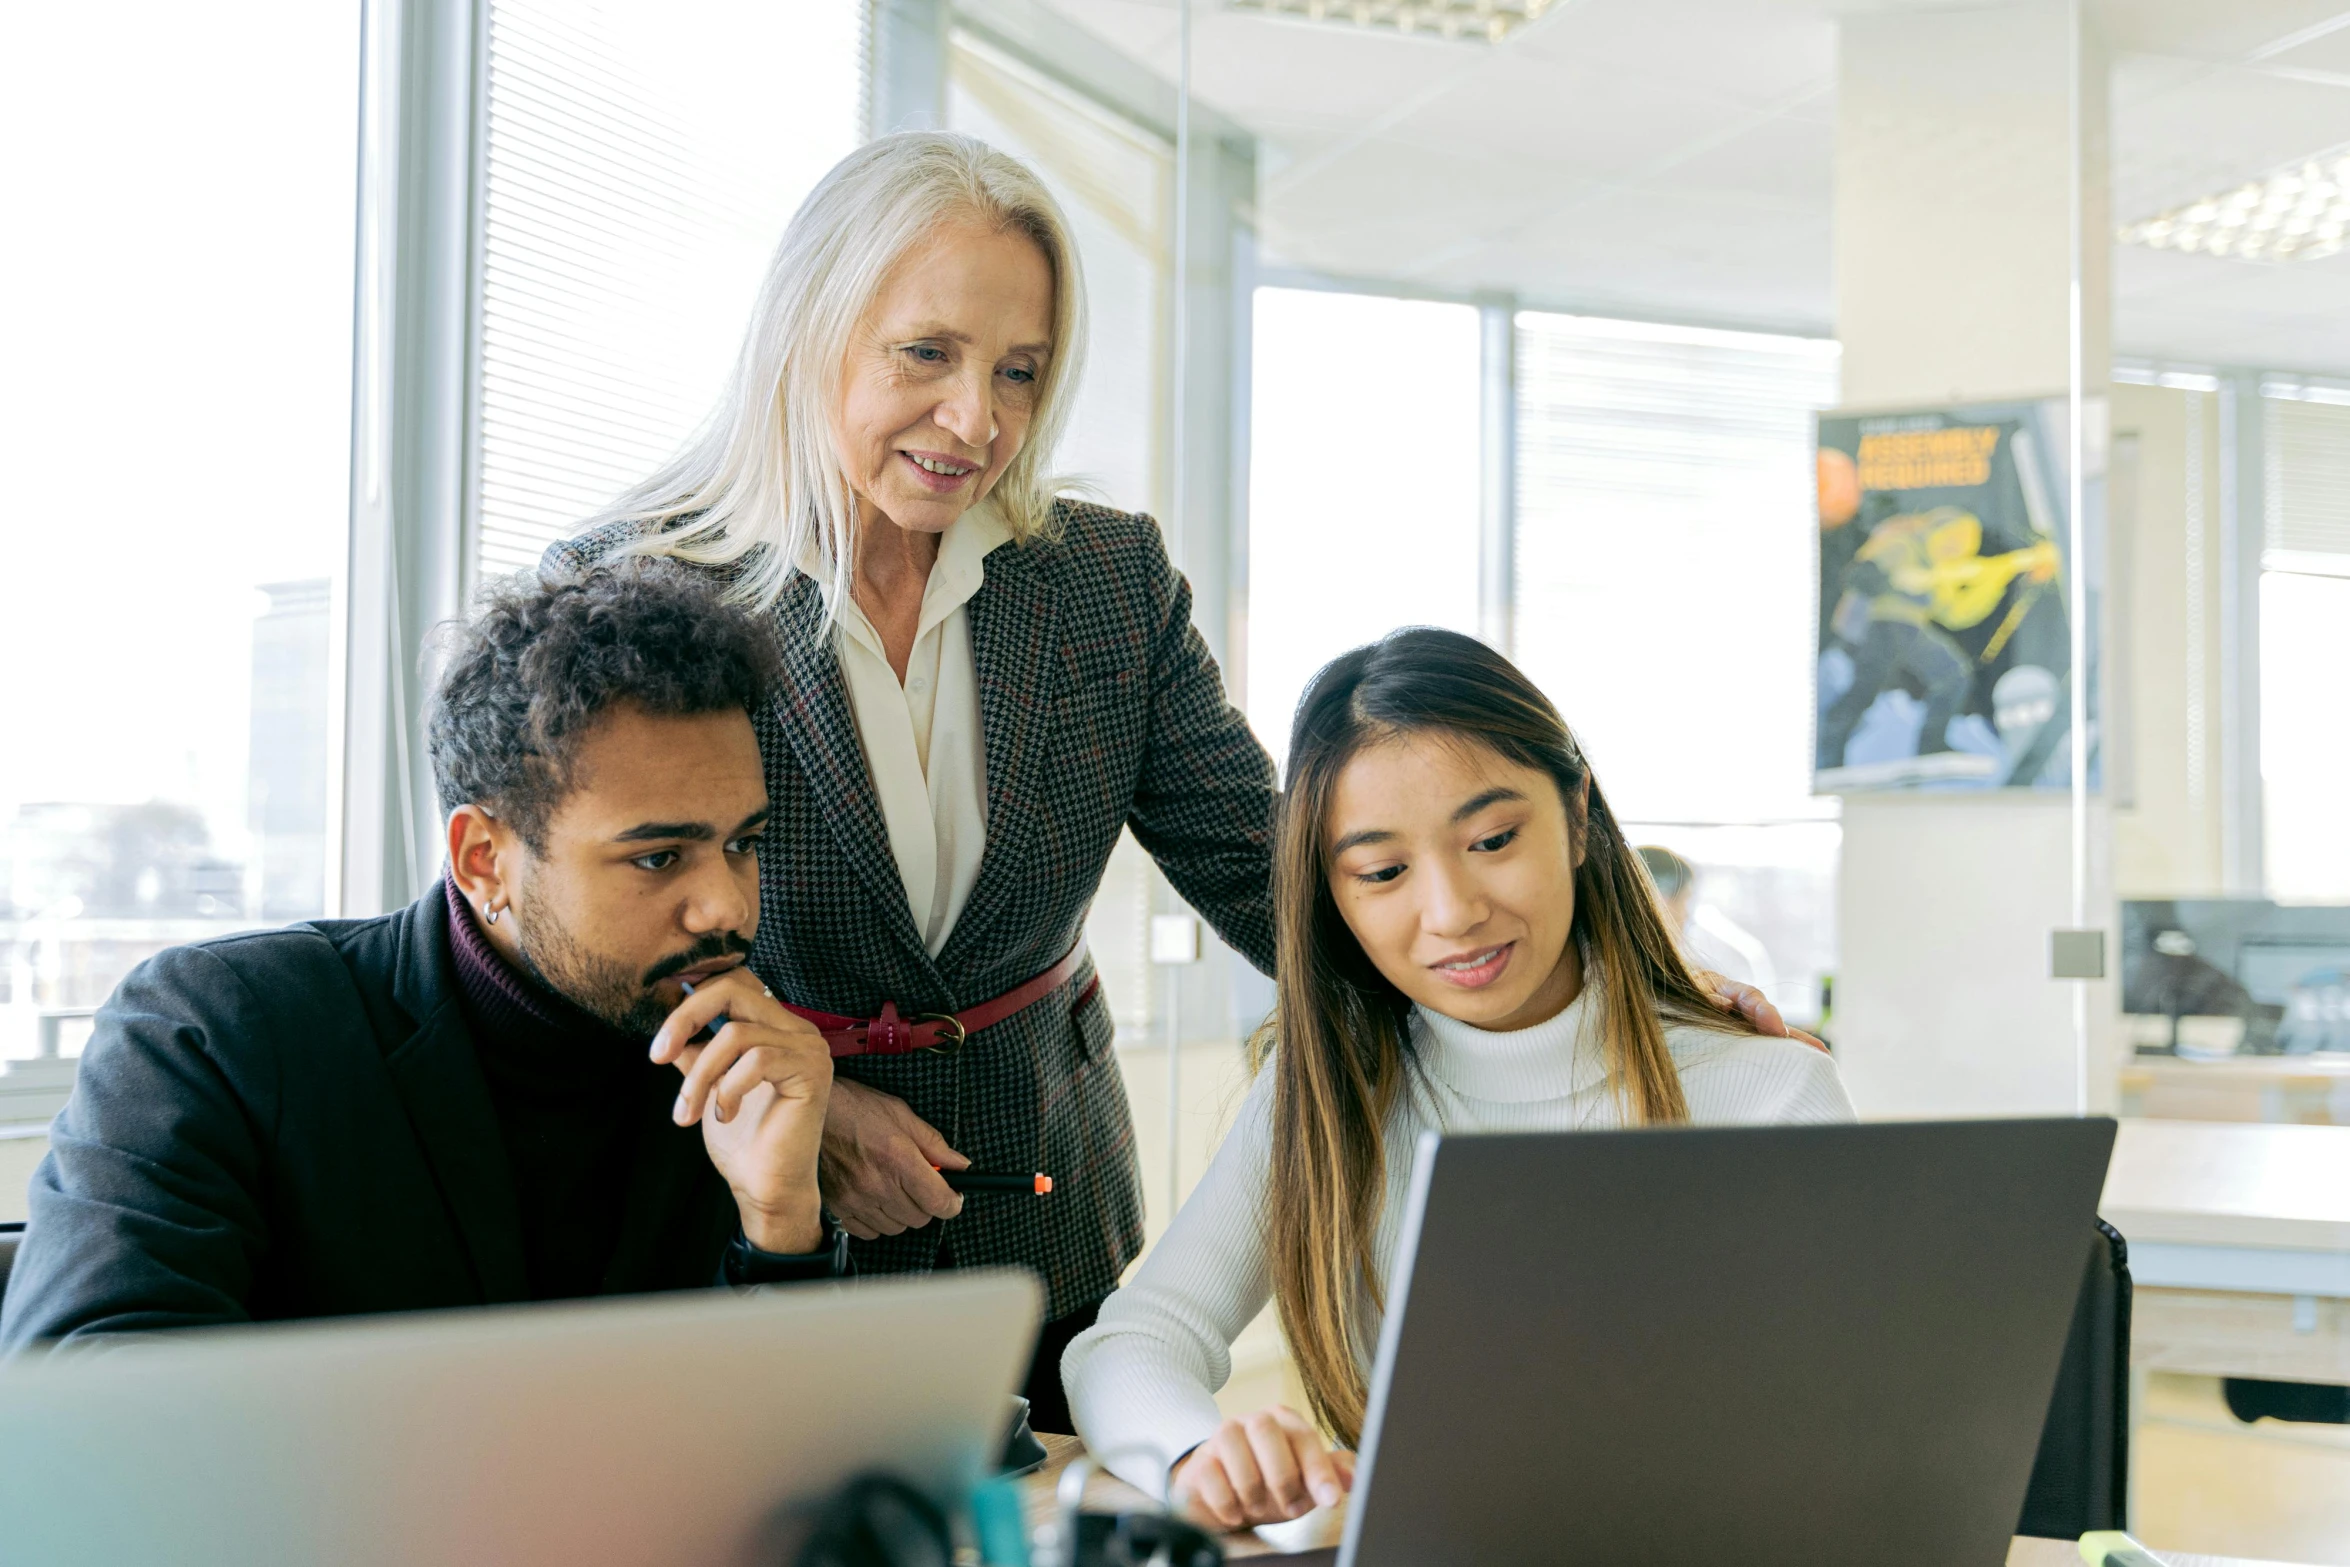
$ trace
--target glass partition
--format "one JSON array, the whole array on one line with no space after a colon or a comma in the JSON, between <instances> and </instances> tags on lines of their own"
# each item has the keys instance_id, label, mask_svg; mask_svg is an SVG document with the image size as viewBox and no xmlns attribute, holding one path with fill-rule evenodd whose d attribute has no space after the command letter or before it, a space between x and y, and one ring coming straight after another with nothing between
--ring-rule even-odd
<instances>
[{"instance_id":1,"label":"glass partition","mask_svg":"<svg viewBox=\"0 0 2350 1567\"><path fill-rule=\"evenodd\" d=\"M1286 754L1290 716L1314 671L1331 658L1401 625L1432 625L1474 633L1479 626L1480 328L1477 311L1465 305L1326 290L1259 287L1250 302L1254 369L1250 384L1249 583L1246 711L1277 763Z\"/></svg>"},{"instance_id":2,"label":"glass partition","mask_svg":"<svg viewBox=\"0 0 2350 1567\"><path fill-rule=\"evenodd\" d=\"M2251 1555L2325 1555L2249 1500L2274 1478L2233 1424L2203 1425L2235 1361L2182 1323L2258 1322L2277 1361L2343 1383L2341 1290L2286 1296L2184 1269L2182 1214L2274 1156L2263 1144L2193 1144L2193 1118L2350 1120L2350 1078L2327 1059L2350 949L2311 901L2350 900L2338 792L2344 516L2350 196L2350 29L2308 7L2122 8L2027 0L1985 6L1828 8L1749 0L1519 4L962 0L965 23L1171 127L1170 90L1191 89L1178 187L1233 205L1247 257L1186 256L1195 289L1247 286L1247 359L1218 386L1248 438L1232 462L1234 560L1202 623L1239 626L1226 669L1258 731L1278 750L1299 689L1329 654L1401 623L1454 625L1507 650L1562 708L1636 836L1685 862L1690 951L1752 978L1829 1040L1864 1117L2127 1113L2111 1206L2141 1256L2146 1356L2203 1378L2141 1391L2140 1499L2157 1543ZM1234 1408L1278 1383L1278 1346L1235 1380ZM2305 1182L2350 1165L2324 1141L2293 1144ZM2340 1243L2313 1229L2297 1266L2339 1269ZM1256 178L1235 196L1214 172L1245 143ZM2185 1501L2189 1451L2224 1479Z\"/></svg>"},{"instance_id":3,"label":"glass partition","mask_svg":"<svg viewBox=\"0 0 2350 1567\"><path fill-rule=\"evenodd\" d=\"M2259 4L2112 20L2113 430L2134 472L2115 497L2122 649L2130 670L2131 766L2114 823L2123 1021L2120 1097L2153 1174L2201 1157L2164 1209L2126 1219L2139 1287L2135 1335L2146 1376L2137 1428L2141 1534L2191 1549L2324 1561L2350 1543L2346 1267L2343 1218L2339 1147L2350 1140L2350 848L2340 784L2349 761L2338 691L2350 666L2350 255L2350 28L2324 10ZM2241 1499L2264 1486L2278 1500L2250 1517Z\"/></svg>"},{"instance_id":4,"label":"glass partition","mask_svg":"<svg viewBox=\"0 0 2350 1567\"><path fill-rule=\"evenodd\" d=\"M1643 842L1691 861L1690 925L1713 956L1832 1039L1864 1114L2063 1113L2117 1102L2114 981L2058 979L2052 956L2114 926L2110 760L2135 732L2109 710L2128 670L2109 656L2102 506L2107 464L2106 49L2054 0L1919 17L1837 14L1757 0L1532 7L967 0L955 24L1002 60L1182 135L1175 188L1196 234L1222 203L1244 263L1196 248L1185 260L1195 309L1217 287L1247 349L1167 395L1191 409L1224 400L1247 439L1167 525L1182 539L1230 495L1233 571L1195 580L1201 624L1232 630L1227 679L1277 756L1298 694L1324 659L1401 624L1471 630L1513 655L1583 736L1619 813ZM1902 464L1900 453L1970 456L1982 472ZM1223 171L1245 144L1255 178L1235 191ZM1920 583L1876 591L1908 551ZM1197 418L1176 464L1204 460Z\"/></svg>"}]
</instances>

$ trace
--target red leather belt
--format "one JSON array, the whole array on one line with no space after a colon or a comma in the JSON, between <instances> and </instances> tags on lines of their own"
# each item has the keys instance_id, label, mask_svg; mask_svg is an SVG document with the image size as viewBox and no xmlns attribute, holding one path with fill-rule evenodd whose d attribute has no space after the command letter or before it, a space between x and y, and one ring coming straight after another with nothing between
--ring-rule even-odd
<instances>
[{"instance_id":1,"label":"red leather belt","mask_svg":"<svg viewBox=\"0 0 2350 1567\"><path fill-rule=\"evenodd\" d=\"M1080 969L1087 952L1082 938L1061 961L1014 989L960 1013L901 1015L893 1002L884 1002L879 1016L869 1020L837 1015L786 1003L786 1008L820 1030L833 1057L904 1054L920 1050L947 1053L959 1047L968 1036L1005 1020L1061 989ZM1097 973L1074 1002L1081 1006L1100 981Z\"/></svg>"}]
</instances>

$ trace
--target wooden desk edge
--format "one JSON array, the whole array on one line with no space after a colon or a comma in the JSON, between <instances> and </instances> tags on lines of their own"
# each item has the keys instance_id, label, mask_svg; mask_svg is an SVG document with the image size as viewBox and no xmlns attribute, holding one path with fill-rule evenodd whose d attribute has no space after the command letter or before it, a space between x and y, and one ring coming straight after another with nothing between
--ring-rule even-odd
<instances>
[{"instance_id":1,"label":"wooden desk edge","mask_svg":"<svg viewBox=\"0 0 2350 1567\"><path fill-rule=\"evenodd\" d=\"M2115 1204L2101 1205L2100 1216L2124 1235L2125 1241L2150 1245L2183 1245L2319 1252L2350 1251L2350 1221L2335 1218L2188 1210Z\"/></svg>"},{"instance_id":2,"label":"wooden desk edge","mask_svg":"<svg viewBox=\"0 0 2350 1567\"><path fill-rule=\"evenodd\" d=\"M1032 1527L1052 1510L1061 1473L1084 1451L1082 1441L1072 1436L1039 1434L1050 1456L1043 1468L1023 1480L1026 1509ZM2006 1559L2007 1567L2080 1567L2081 1559L2072 1541L2016 1537ZM1097 1472L1088 1482L1085 1505L1094 1510L1155 1510L1158 1505L1139 1491L1107 1473ZM2283 1564L2159 1551L2160 1558L2172 1567L2289 1567ZM1279 1556L1253 1533L1224 1536L1226 1554L1233 1559Z\"/></svg>"}]
</instances>

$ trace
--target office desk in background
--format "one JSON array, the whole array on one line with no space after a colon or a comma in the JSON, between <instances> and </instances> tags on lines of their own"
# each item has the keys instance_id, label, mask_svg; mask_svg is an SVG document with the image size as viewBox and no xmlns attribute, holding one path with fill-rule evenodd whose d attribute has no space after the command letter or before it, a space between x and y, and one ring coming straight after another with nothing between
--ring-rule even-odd
<instances>
[{"instance_id":1,"label":"office desk in background","mask_svg":"<svg viewBox=\"0 0 2350 1567\"><path fill-rule=\"evenodd\" d=\"M1044 1468L1023 1482L1031 1527L1047 1518L1054 1508L1056 1488L1062 1471L1084 1451L1082 1443L1071 1436L1044 1435L1042 1439L1051 1456ZM2072 1542L2018 1537L2012 1542L2006 1567L2079 1567L2081 1559ZM1133 1488L1106 1474L1097 1473L1087 1485L1087 1507L1098 1511L1153 1510L1155 1505ZM2174 1567L2279 1567L2232 1558L2159 1552L2164 1562ZM1250 1533L1225 1537L1226 1554L1234 1559L1272 1556L1276 1553Z\"/></svg>"},{"instance_id":2,"label":"office desk in background","mask_svg":"<svg viewBox=\"0 0 2350 1567\"><path fill-rule=\"evenodd\" d=\"M2133 1363L2144 1370L2350 1384L2350 1126L2127 1120L2121 1128L2100 1211L2128 1240L2134 1283Z\"/></svg>"},{"instance_id":3,"label":"office desk in background","mask_svg":"<svg viewBox=\"0 0 2350 1567\"><path fill-rule=\"evenodd\" d=\"M2231 1056L2208 1060L2149 1055L2130 1058L2120 1069L2118 1084L2123 1117L2190 1121L2350 1125L2350 1053L2328 1053L2288 1057Z\"/></svg>"}]
</instances>

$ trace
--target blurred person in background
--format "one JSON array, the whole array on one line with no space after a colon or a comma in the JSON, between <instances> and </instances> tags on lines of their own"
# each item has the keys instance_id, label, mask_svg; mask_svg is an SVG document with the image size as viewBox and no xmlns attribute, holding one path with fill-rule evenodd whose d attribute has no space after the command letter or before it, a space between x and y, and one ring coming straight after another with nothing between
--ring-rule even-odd
<instances>
[{"instance_id":1,"label":"blurred person in background","mask_svg":"<svg viewBox=\"0 0 2350 1567\"><path fill-rule=\"evenodd\" d=\"M1696 869L1680 855L1662 846L1644 845L1636 851L1656 886L1666 923L1691 965L1767 993L1777 985L1776 969L1764 945L1715 906L1696 901Z\"/></svg>"}]
</instances>

